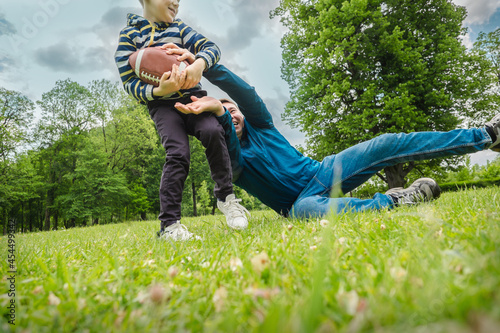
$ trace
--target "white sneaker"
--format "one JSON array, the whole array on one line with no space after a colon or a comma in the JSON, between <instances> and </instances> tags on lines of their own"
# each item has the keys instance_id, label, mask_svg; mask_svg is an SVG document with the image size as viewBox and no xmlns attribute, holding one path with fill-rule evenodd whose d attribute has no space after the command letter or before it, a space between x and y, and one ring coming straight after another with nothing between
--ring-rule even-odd
<instances>
[{"instance_id":1,"label":"white sneaker","mask_svg":"<svg viewBox=\"0 0 500 333\"><path fill-rule=\"evenodd\" d=\"M226 197L225 202L218 200L217 205L220 211L225 215L228 226L234 229L238 229L239 230L248 228L248 222L246 214L250 215L250 213L241 205L239 203L242 199L236 199L235 194L231 194Z\"/></svg>"},{"instance_id":2,"label":"white sneaker","mask_svg":"<svg viewBox=\"0 0 500 333\"><path fill-rule=\"evenodd\" d=\"M422 202L426 202L439 197L441 193L441 189L436 181L430 178L421 178L418 179L406 189L401 188L401 187L388 190L385 194L390 196L396 206L407 205L414 205Z\"/></svg>"},{"instance_id":3,"label":"white sneaker","mask_svg":"<svg viewBox=\"0 0 500 333\"><path fill-rule=\"evenodd\" d=\"M489 148L490 149L496 152L500 152L500 114L498 114L491 120L485 124L485 126L490 128L493 133L495 134L496 138L492 138L493 142Z\"/></svg>"},{"instance_id":4,"label":"white sneaker","mask_svg":"<svg viewBox=\"0 0 500 333\"><path fill-rule=\"evenodd\" d=\"M159 233L159 236L161 239L179 241L183 241L192 239L196 240L200 240L202 238L188 231L186 226L177 221L177 222L171 225L164 229L164 231Z\"/></svg>"}]
</instances>

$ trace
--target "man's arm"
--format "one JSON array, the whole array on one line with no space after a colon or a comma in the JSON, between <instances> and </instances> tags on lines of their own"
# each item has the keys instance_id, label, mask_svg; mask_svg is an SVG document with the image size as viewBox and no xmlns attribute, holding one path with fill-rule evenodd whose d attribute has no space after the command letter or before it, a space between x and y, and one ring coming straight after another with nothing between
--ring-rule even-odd
<instances>
[{"instance_id":1,"label":"man's arm","mask_svg":"<svg viewBox=\"0 0 500 333\"><path fill-rule=\"evenodd\" d=\"M224 130L224 135L230 158L233 174L233 182L238 179L243 169L242 163L243 162L240 143L235 130L230 113L225 109L220 101L212 97L207 96L200 98L193 96L191 97L192 103L187 104L177 103L174 105L179 111L188 114L199 114L205 112L210 112L214 114Z\"/></svg>"},{"instance_id":2,"label":"man's arm","mask_svg":"<svg viewBox=\"0 0 500 333\"><path fill-rule=\"evenodd\" d=\"M204 74L205 78L225 92L235 101L248 122L253 126L264 128L269 128L274 127L272 117L263 101L257 94L254 87L251 86L224 66L217 63Z\"/></svg>"}]
</instances>

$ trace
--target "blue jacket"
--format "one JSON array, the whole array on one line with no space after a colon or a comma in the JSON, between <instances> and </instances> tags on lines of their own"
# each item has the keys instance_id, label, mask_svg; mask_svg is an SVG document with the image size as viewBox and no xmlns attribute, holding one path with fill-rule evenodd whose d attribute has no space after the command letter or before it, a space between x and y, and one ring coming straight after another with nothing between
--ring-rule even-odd
<instances>
[{"instance_id":1,"label":"blue jacket","mask_svg":"<svg viewBox=\"0 0 500 333\"><path fill-rule=\"evenodd\" d=\"M223 116L217 117L224 129L226 140L232 163L234 183L256 197L262 202L280 214L287 216L293 204L300 193L313 177L319 166L319 162L303 155L293 147L289 143L275 127L272 118L263 101L257 94L255 89L222 65L217 64L204 74L209 81L227 93L236 103L245 117L243 133L241 141L237 138L230 114L227 110Z\"/></svg>"},{"instance_id":2,"label":"blue jacket","mask_svg":"<svg viewBox=\"0 0 500 333\"><path fill-rule=\"evenodd\" d=\"M220 51L216 44L215 44L188 26L179 19L175 19L171 24L154 22L153 24L143 17L133 14L128 14L127 21L127 26L120 32L119 43L115 55L115 59L125 90L139 101L143 103L154 100L163 99L178 99L185 91L162 97L155 97L152 93L154 86L146 83L140 80L132 69L128 61L131 54L140 49L152 46L160 46L169 43L173 43L182 48L186 48L198 58L204 59L208 68L219 61L220 57ZM198 84L197 86L188 91L199 90L202 86Z\"/></svg>"}]
</instances>

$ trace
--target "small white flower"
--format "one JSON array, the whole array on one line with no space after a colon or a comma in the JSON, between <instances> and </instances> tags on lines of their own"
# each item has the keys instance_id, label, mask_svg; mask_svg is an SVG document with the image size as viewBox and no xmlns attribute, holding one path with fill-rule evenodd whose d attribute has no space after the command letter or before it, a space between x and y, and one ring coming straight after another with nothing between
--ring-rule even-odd
<instances>
[{"instance_id":1,"label":"small white flower","mask_svg":"<svg viewBox=\"0 0 500 333\"><path fill-rule=\"evenodd\" d=\"M242 268L242 262L239 258L235 257L233 258L231 258L229 263L230 267L230 268L233 272L241 268Z\"/></svg>"},{"instance_id":2,"label":"small white flower","mask_svg":"<svg viewBox=\"0 0 500 333\"><path fill-rule=\"evenodd\" d=\"M228 296L228 293L226 288L222 286L217 289L214 293L212 300L214 304L216 312L221 312L223 309Z\"/></svg>"},{"instance_id":3,"label":"small white flower","mask_svg":"<svg viewBox=\"0 0 500 333\"><path fill-rule=\"evenodd\" d=\"M59 298L51 292L50 293L48 297L49 305L54 305L56 306L60 304L61 302L60 298Z\"/></svg>"},{"instance_id":4,"label":"small white flower","mask_svg":"<svg viewBox=\"0 0 500 333\"><path fill-rule=\"evenodd\" d=\"M260 273L269 267L270 261L269 257L266 252L261 252L252 258L251 261L254 270L258 273Z\"/></svg>"},{"instance_id":5,"label":"small white flower","mask_svg":"<svg viewBox=\"0 0 500 333\"><path fill-rule=\"evenodd\" d=\"M319 222L322 227L324 227L328 226L329 222L329 221L325 219L321 219L323 220L319 220L321 221Z\"/></svg>"}]
</instances>

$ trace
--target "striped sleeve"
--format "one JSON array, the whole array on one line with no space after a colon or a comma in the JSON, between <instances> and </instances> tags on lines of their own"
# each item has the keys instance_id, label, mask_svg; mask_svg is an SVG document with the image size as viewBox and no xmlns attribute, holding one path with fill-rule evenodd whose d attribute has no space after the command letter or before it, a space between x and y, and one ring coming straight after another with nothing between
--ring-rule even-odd
<instances>
[{"instance_id":1,"label":"striped sleeve","mask_svg":"<svg viewBox=\"0 0 500 333\"><path fill-rule=\"evenodd\" d=\"M204 59L207 65L207 70L217 63L220 60L221 52L217 45L187 25L180 21L179 26L180 35L182 39L184 47L196 56L196 58L200 58Z\"/></svg>"},{"instance_id":2,"label":"striped sleeve","mask_svg":"<svg viewBox=\"0 0 500 333\"><path fill-rule=\"evenodd\" d=\"M139 79L133 70L128 61L131 54L135 52L138 48L134 42L135 35L141 35L135 29L125 28L120 34L119 43L115 55L115 60L125 91L142 103L145 103L154 99L153 94L153 90L154 86L146 83Z\"/></svg>"}]
</instances>

